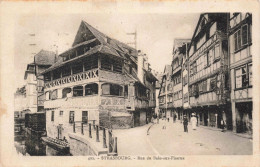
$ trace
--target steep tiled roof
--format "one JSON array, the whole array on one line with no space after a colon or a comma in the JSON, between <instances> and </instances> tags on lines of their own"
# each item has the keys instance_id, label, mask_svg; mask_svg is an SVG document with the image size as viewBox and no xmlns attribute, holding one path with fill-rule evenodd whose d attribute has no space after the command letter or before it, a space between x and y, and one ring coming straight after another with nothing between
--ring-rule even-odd
<instances>
[{"instance_id":1,"label":"steep tiled roof","mask_svg":"<svg viewBox=\"0 0 260 167\"><path fill-rule=\"evenodd\" d=\"M125 59L129 58L135 63L137 63L137 51L133 48L123 43L109 37L96 29L84 21L82 21L74 40L72 47L68 50L61 54L61 56L67 52L72 50L81 45L84 43L89 43L86 41L90 41L94 42L96 38L100 43L102 45L98 45L99 47L95 49L95 52L103 53L119 57ZM87 51L86 53L80 56L78 56L72 59L65 62L61 61L59 61L54 64L49 68L42 73L42 74L57 68L69 62L73 61L82 57L82 56L86 56L90 54ZM90 51L93 52L93 50Z\"/></svg>"},{"instance_id":2,"label":"steep tiled roof","mask_svg":"<svg viewBox=\"0 0 260 167\"><path fill-rule=\"evenodd\" d=\"M34 63L37 65L50 65L54 64L55 60L55 52L43 50L42 50L34 56L34 60L35 58Z\"/></svg>"}]
</instances>

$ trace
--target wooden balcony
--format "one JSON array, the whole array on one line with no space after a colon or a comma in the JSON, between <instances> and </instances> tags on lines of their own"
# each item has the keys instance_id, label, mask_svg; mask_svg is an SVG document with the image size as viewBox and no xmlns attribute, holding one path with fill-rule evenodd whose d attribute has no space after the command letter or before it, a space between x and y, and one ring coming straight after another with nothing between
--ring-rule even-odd
<instances>
[{"instance_id":1,"label":"wooden balcony","mask_svg":"<svg viewBox=\"0 0 260 167\"><path fill-rule=\"evenodd\" d=\"M46 82L44 85L45 88L50 88L63 85L76 82L84 81L86 80L91 81L95 78L98 78L99 74L99 70L97 69L91 69L93 70L89 70L81 73L75 74L65 77L60 78L52 81Z\"/></svg>"}]
</instances>

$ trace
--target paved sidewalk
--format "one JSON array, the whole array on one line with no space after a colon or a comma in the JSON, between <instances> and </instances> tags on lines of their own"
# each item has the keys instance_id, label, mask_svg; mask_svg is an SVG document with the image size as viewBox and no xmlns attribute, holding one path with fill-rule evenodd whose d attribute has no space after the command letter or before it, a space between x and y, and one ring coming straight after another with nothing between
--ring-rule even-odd
<instances>
[{"instance_id":1,"label":"paved sidewalk","mask_svg":"<svg viewBox=\"0 0 260 167\"><path fill-rule=\"evenodd\" d=\"M118 137L118 155L158 155L158 153L153 148L150 143L150 142L147 137L147 129L152 125L151 123L140 127L134 127L136 128L117 130L113 130L113 134Z\"/></svg>"},{"instance_id":2,"label":"paved sidewalk","mask_svg":"<svg viewBox=\"0 0 260 167\"><path fill-rule=\"evenodd\" d=\"M180 122L172 123L173 122L166 123L167 129L162 129L163 125L161 121L160 124L155 124L150 130L149 140L150 140L153 147L162 155L173 155L171 154L178 155L243 155L252 154L252 140L240 137L235 135L231 132L213 131L202 127L198 127L197 130L192 130L190 125L188 126L189 132L184 134L183 126Z\"/></svg>"}]
</instances>

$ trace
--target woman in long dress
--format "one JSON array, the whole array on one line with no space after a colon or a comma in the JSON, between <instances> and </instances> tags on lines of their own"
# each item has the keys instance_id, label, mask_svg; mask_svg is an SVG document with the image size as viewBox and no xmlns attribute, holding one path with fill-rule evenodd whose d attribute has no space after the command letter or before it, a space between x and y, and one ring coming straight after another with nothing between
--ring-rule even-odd
<instances>
[{"instance_id":1,"label":"woman in long dress","mask_svg":"<svg viewBox=\"0 0 260 167\"><path fill-rule=\"evenodd\" d=\"M191 123L192 125L192 129L195 130L196 130L197 120L196 116L194 115L196 114L192 114Z\"/></svg>"}]
</instances>

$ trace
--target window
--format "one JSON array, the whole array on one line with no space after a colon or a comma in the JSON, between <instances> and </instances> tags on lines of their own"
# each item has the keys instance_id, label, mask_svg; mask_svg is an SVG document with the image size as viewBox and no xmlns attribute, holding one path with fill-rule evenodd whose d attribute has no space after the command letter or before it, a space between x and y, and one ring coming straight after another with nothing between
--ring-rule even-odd
<instances>
[{"instance_id":1,"label":"window","mask_svg":"<svg viewBox=\"0 0 260 167\"><path fill-rule=\"evenodd\" d=\"M54 111L52 111L51 116L51 121L54 121Z\"/></svg>"},{"instance_id":2,"label":"window","mask_svg":"<svg viewBox=\"0 0 260 167\"><path fill-rule=\"evenodd\" d=\"M102 94L105 95L112 95L119 96L123 96L123 88L120 86L115 84L111 84L105 83L106 84L102 84Z\"/></svg>"},{"instance_id":3,"label":"window","mask_svg":"<svg viewBox=\"0 0 260 167\"><path fill-rule=\"evenodd\" d=\"M73 87L73 97L82 96L83 96L83 86L77 86Z\"/></svg>"},{"instance_id":4,"label":"window","mask_svg":"<svg viewBox=\"0 0 260 167\"><path fill-rule=\"evenodd\" d=\"M246 65L240 68L235 70L235 82L236 82L235 84L236 88L243 88L248 86L252 86L252 64L248 64L250 65Z\"/></svg>"},{"instance_id":5,"label":"window","mask_svg":"<svg viewBox=\"0 0 260 167\"><path fill-rule=\"evenodd\" d=\"M60 111L60 114L58 115L63 116L63 111Z\"/></svg>"},{"instance_id":6,"label":"window","mask_svg":"<svg viewBox=\"0 0 260 167\"><path fill-rule=\"evenodd\" d=\"M88 123L88 111L82 111L82 122L87 123Z\"/></svg>"},{"instance_id":7,"label":"window","mask_svg":"<svg viewBox=\"0 0 260 167\"><path fill-rule=\"evenodd\" d=\"M70 53L70 59L72 59L76 57L76 51L74 51Z\"/></svg>"},{"instance_id":8,"label":"window","mask_svg":"<svg viewBox=\"0 0 260 167\"><path fill-rule=\"evenodd\" d=\"M123 90L121 86L113 84L111 84L110 89L110 94L113 95L122 96Z\"/></svg>"},{"instance_id":9,"label":"window","mask_svg":"<svg viewBox=\"0 0 260 167\"><path fill-rule=\"evenodd\" d=\"M203 92L207 92L207 80L206 80L204 81L203 82L203 86L202 90Z\"/></svg>"},{"instance_id":10,"label":"window","mask_svg":"<svg viewBox=\"0 0 260 167\"><path fill-rule=\"evenodd\" d=\"M121 74L122 70L122 62L120 61L111 59L107 57L101 57L101 68L107 70L118 72L120 72Z\"/></svg>"},{"instance_id":11,"label":"window","mask_svg":"<svg viewBox=\"0 0 260 167\"><path fill-rule=\"evenodd\" d=\"M110 59L103 57L101 59L101 68L107 70L112 70L112 65L110 61Z\"/></svg>"},{"instance_id":12,"label":"window","mask_svg":"<svg viewBox=\"0 0 260 167\"><path fill-rule=\"evenodd\" d=\"M248 25L243 25L242 28L242 46L248 44Z\"/></svg>"},{"instance_id":13,"label":"window","mask_svg":"<svg viewBox=\"0 0 260 167\"><path fill-rule=\"evenodd\" d=\"M75 74L82 72L83 72L83 63L81 62L79 62L75 64L72 66L72 73Z\"/></svg>"},{"instance_id":14,"label":"window","mask_svg":"<svg viewBox=\"0 0 260 167\"><path fill-rule=\"evenodd\" d=\"M113 71L122 73L122 63L118 62L115 62L113 65Z\"/></svg>"},{"instance_id":15,"label":"window","mask_svg":"<svg viewBox=\"0 0 260 167\"><path fill-rule=\"evenodd\" d=\"M69 119L69 123L73 123L74 121L75 114L74 111L70 111Z\"/></svg>"},{"instance_id":16,"label":"window","mask_svg":"<svg viewBox=\"0 0 260 167\"><path fill-rule=\"evenodd\" d=\"M246 45L246 43L247 45L249 40L248 25L246 24L242 26L241 29L237 30L234 35L235 48L235 52L236 51L242 48L242 46Z\"/></svg>"},{"instance_id":17,"label":"window","mask_svg":"<svg viewBox=\"0 0 260 167\"><path fill-rule=\"evenodd\" d=\"M150 90L146 89L146 96L149 100L150 98Z\"/></svg>"},{"instance_id":18,"label":"window","mask_svg":"<svg viewBox=\"0 0 260 167\"><path fill-rule=\"evenodd\" d=\"M71 74L71 70L70 66L66 65L68 66L64 66L62 69L62 77L70 76Z\"/></svg>"},{"instance_id":19,"label":"window","mask_svg":"<svg viewBox=\"0 0 260 167\"><path fill-rule=\"evenodd\" d=\"M94 84L89 84L85 86L85 96L89 95L93 95L98 94L98 84L96 83L92 83Z\"/></svg>"},{"instance_id":20,"label":"window","mask_svg":"<svg viewBox=\"0 0 260 167\"><path fill-rule=\"evenodd\" d=\"M51 93L47 92L45 94L45 99L48 100L50 99L50 94Z\"/></svg>"},{"instance_id":21,"label":"window","mask_svg":"<svg viewBox=\"0 0 260 167\"><path fill-rule=\"evenodd\" d=\"M249 71L248 69L249 73L249 86L252 86L252 64L248 65Z\"/></svg>"},{"instance_id":22,"label":"window","mask_svg":"<svg viewBox=\"0 0 260 167\"><path fill-rule=\"evenodd\" d=\"M94 55L94 56L87 57L84 61L84 70L87 71L98 67L98 57Z\"/></svg>"},{"instance_id":23,"label":"window","mask_svg":"<svg viewBox=\"0 0 260 167\"><path fill-rule=\"evenodd\" d=\"M44 81L51 81L51 75L49 71L48 73L44 74Z\"/></svg>"},{"instance_id":24,"label":"window","mask_svg":"<svg viewBox=\"0 0 260 167\"><path fill-rule=\"evenodd\" d=\"M59 69L57 69L53 71L53 80L61 78L61 70Z\"/></svg>"},{"instance_id":25,"label":"window","mask_svg":"<svg viewBox=\"0 0 260 167\"><path fill-rule=\"evenodd\" d=\"M124 97L127 98L128 98L128 85L125 85L124 88Z\"/></svg>"},{"instance_id":26,"label":"window","mask_svg":"<svg viewBox=\"0 0 260 167\"><path fill-rule=\"evenodd\" d=\"M220 49L219 45L216 45L215 47L214 60L219 58L220 56Z\"/></svg>"},{"instance_id":27,"label":"window","mask_svg":"<svg viewBox=\"0 0 260 167\"><path fill-rule=\"evenodd\" d=\"M63 61L65 61L69 60L69 55L67 55L63 57Z\"/></svg>"},{"instance_id":28,"label":"window","mask_svg":"<svg viewBox=\"0 0 260 167\"><path fill-rule=\"evenodd\" d=\"M83 45L83 47L82 48L82 46L78 48L77 53L78 56L83 55L85 50Z\"/></svg>"},{"instance_id":29,"label":"window","mask_svg":"<svg viewBox=\"0 0 260 167\"><path fill-rule=\"evenodd\" d=\"M50 92L50 99L53 100L57 99L57 89L56 89Z\"/></svg>"},{"instance_id":30,"label":"window","mask_svg":"<svg viewBox=\"0 0 260 167\"><path fill-rule=\"evenodd\" d=\"M171 91L172 89L172 85L170 84L168 84L167 89L167 91Z\"/></svg>"},{"instance_id":31,"label":"window","mask_svg":"<svg viewBox=\"0 0 260 167\"><path fill-rule=\"evenodd\" d=\"M204 66L205 67L206 67L210 65L210 55L209 50L205 55L204 63L205 61Z\"/></svg>"},{"instance_id":32,"label":"window","mask_svg":"<svg viewBox=\"0 0 260 167\"><path fill-rule=\"evenodd\" d=\"M70 97L72 96L68 94L71 94L71 88L64 88L62 91L62 98Z\"/></svg>"},{"instance_id":33,"label":"window","mask_svg":"<svg viewBox=\"0 0 260 167\"><path fill-rule=\"evenodd\" d=\"M102 94L105 95L110 95L110 84L103 84L102 87Z\"/></svg>"}]
</instances>

